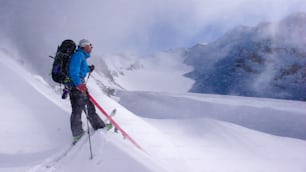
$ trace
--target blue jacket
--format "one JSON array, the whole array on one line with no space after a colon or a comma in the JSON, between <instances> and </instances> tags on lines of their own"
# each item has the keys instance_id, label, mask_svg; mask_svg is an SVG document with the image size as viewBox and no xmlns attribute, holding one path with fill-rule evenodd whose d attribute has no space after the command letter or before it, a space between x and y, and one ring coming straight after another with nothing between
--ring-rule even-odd
<instances>
[{"instance_id":1,"label":"blue jacket","mask_svg":"<svg viewBox=\"0 0 306 172\"><path fill-rule=\"evenodd\" d=\"M87 60L90 56L90 54L86 52L85 52L80 48L78 48L76 52L72 55L69 66L69 75L72 81L73 86L77 86L83 83L87 74L90 70L87 63Z\"/></svg>"}]
</instances>

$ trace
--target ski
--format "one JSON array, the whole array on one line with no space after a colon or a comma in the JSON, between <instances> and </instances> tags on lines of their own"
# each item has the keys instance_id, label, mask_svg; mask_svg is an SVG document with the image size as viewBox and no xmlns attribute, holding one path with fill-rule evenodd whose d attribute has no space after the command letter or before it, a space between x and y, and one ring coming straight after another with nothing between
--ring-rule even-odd
<instances>
[{"instance_id":1,"label":"ski","mask_svg":"<svg viewBox=\"0 0 306 172\"><path fill-rule=\"evenodd\" d=\"M72 141L72 145L75 145L79 140L83 138L83 137L86 133L86 131L85 131L79 136L77 137L79 138L74 138L73 143ZM87 130L87 132L88 132L88 131Z\"/></svg>"},{"instance_id":2,"label":"ski","mask_svg":"<svg viewBox=\"0 0 306 172\"><path fill-rule=\"evenodd\" d=\"M104 122L106 126L106 130L109 131L113 128L113 124L110 122L109 118L106 118L104 121ZM110 117L114 117L116 115L117 111L116 109L113 109L110 114ZM114 131L116 133L118 133L117 129L115 126Z\"/></svg>"},{"instance_id":3,"label":"ski","mask_svg":"<svg viewBox=\"0 0 306 172\"><path fill-rule=\"evenodd\" d=\"M114 117L116 115L117 111L116 109L113 109L111 113L110 112L110 117ZM110 123L110 122L109 118L107 118L103 121L106 123Z\"/></svg>"}]
</instances>

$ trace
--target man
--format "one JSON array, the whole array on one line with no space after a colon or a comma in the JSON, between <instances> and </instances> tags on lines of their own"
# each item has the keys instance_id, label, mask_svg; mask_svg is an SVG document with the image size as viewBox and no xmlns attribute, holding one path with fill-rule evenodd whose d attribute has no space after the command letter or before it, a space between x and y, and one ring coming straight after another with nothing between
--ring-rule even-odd
<instances>
[{"instance_id":1,"label":"man","mask_svg":"<svg viewBox=\"0 0 306 172\"><path fill-rule=\"evenodd\" d=\"M69 69L69 75L72 81L72 87L69 93L72 109L71 118L70 118L72 134L74 139L75 144L85 133L82 127L81 115L83 110L86 114L85 107L87 104L87 110L88 112L87 117L90 123L94 130L98 130L100 128L104 128L105 124L101 118L97 114L93 103L89 100L87 95L88 91L85 83L85 79L86 75L94 69L94 66L88 66L87 61L93 48L91 42L85 39L81 39L79 43L77 51L73 55L70 62Z\"/></svg>"}]
</instances>

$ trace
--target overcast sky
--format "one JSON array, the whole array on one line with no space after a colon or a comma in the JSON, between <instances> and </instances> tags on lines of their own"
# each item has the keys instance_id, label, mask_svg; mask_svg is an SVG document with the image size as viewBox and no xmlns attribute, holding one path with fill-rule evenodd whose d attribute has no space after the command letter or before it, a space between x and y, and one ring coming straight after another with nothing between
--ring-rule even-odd
<instances>
[{"instance_id":1,"label":"overcast sky","mask_svg":"<svg viewBox=\"0 0 306 172\"><path fill-rule=\"evenodd\" d=\"M306 12L306 0L81 0L1 0L0 13L0 26L1 33L0 46L7 46L9 40L12 46L17 48L24 56L36 59L42 58L42 56L53 54L55 48L63 39L70 38L78 41L82 38L88 38L94 43L94 52L99 54L108 53L115 53L129 51L147 53L181 47L189 48L196 43L210 42L221 36L225 32L238 25L244 25L253 26L262 21L269 21L278 20L291 13L300 11Z\"/></svg>"}]
</instances>

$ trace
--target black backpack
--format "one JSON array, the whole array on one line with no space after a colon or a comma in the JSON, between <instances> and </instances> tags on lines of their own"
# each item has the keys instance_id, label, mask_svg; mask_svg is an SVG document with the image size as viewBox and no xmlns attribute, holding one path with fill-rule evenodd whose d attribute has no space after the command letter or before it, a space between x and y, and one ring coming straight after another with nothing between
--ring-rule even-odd
<instances>
[{"instance_id":1,"label":"black backpack","mask_svg":"<svg viewBox=\"0 0 306 172\"><path fill-rule=\"evenodd\" d=\"M52 58L54 58L54 60L52 68L52 73L51 73L53 81L54 81L61 84L66 84L70 82L70 78L68 74L69 69L69 65L71 57L74 53L76 49L76 45L74 41L70 40L64 40L61 44L57 49L56 56Z\"/></svg>"}]
</instances>

